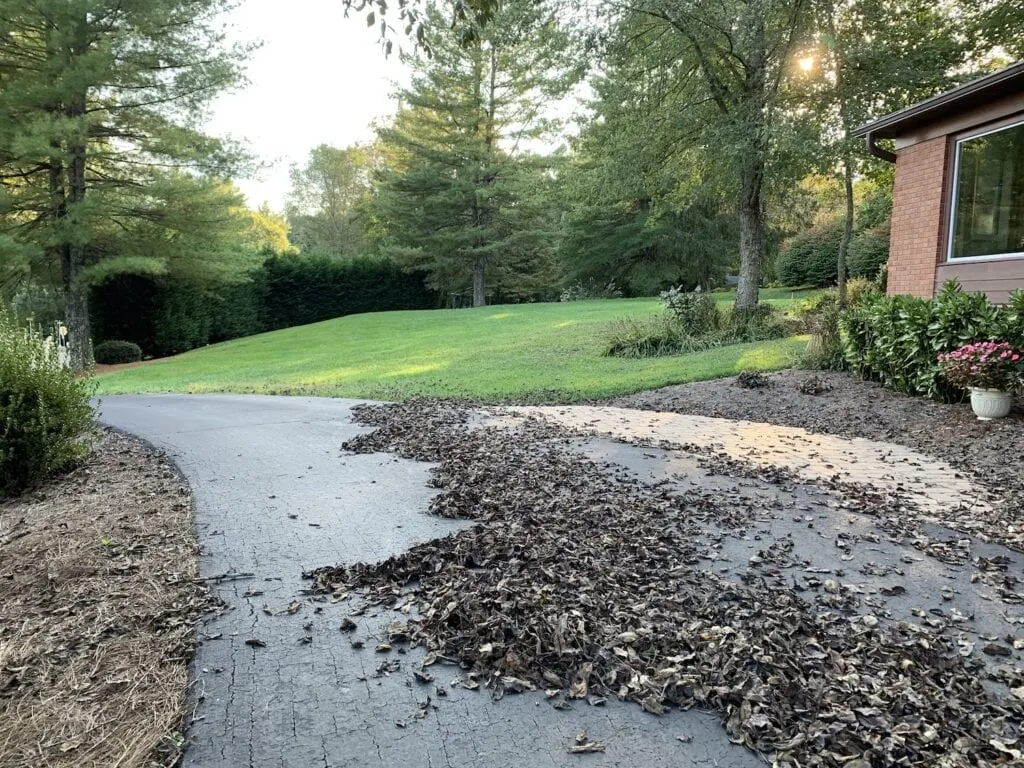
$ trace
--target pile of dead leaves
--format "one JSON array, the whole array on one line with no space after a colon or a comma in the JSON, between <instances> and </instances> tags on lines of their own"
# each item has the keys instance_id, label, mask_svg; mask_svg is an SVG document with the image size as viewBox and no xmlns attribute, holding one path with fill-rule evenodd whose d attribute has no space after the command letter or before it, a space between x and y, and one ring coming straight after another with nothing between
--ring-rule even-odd
<instances>
[{"instance_id":1,"label":"pile of dead leaves","mask_svg":"<svg viewBox=\"0 0 1024 768\"><path fill-rule=\"evenodd\" d=\"M198 557L190 493L172 464L133 439L110 433L101 436L90 458L74 472L20 498L0 503L0 763L7 768L175 765L180 755L188 663L193 651L195 619L208 607L208 592L195 580Z\"/></svg>"},{"instance_id":2,"label":"pile of dead leaves","mask_svg":"<svg viewBox=\"0 0 1024 768\"><path fill-rule=\"evenodd\" d=\"M476 520L476 526L378 563L324 567L307 574L323 592L358 591L371 603L400 608L413 616L397 636L427 647L427 663L445 659L462 666L470 687L481 681L496 695L542 688L552 700L623 698L657 715L670 707L717 709L732 739L774 757L778 766L955 766L1008 764L1020 760L1021 703L990 700L949 639L917 626L885 623L841 603L831 610L805 602L794 589L757 579L735 585L700 567L701 555L693 546L700 522L718 511L729 520L728 498L716 503L705 494L677 494L625 479L566 450L556 429L532 420L515 429L466 428L467 414L452 405L417 402L362 411L381 429L348 444L349 449L395 451L407 457L438 462L434 513Z\"/></svg>"}]
</instances>

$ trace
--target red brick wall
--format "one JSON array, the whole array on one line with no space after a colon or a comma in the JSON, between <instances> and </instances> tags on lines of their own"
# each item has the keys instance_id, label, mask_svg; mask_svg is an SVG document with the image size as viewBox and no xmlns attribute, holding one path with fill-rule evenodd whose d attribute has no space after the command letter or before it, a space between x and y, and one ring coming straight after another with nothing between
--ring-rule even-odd
<instances>
[{"instance_id":1,"label":"red brick wall","mask_svg":"<svg viewBox=\"0 0 1024 768\"><path fill-rule=\"evenodd\" d=\"M944 226L947 149L947 137L943 136L910 146L898 152L895 177L888 277L888 293L930 297L934 295L937 264L945 248Z\"/></svg>"}]
</instances>

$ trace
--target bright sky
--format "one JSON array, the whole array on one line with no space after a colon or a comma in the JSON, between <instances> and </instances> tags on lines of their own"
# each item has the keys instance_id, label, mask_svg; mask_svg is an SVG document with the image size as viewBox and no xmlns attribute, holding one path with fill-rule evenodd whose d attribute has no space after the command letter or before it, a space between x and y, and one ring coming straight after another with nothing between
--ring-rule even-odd
<instances>
[{"instance_id":1,"label":"bright sky","mask_svg":"<svg viewBox=\"0 0 1024 768\"><path fill-rule=\"evenodd\" d=\"M396 54L386 59L377 39L377 29L367 29L364 14L353 13L344 19L342 0L243 0L228 19L238 40L261 40L264 46L252 55L247 70L250 85L236 93L223 95L215 103L206 129L209 133L247 139L250 150L269 166L258 179L237 181L252 208L268 201L272 209L282 210L288 187L289 164L304 162L310 149L322 143L341 147L372 139L371 120L394 113L391 82L407 78Z\"/></svg>"}]
</instances>

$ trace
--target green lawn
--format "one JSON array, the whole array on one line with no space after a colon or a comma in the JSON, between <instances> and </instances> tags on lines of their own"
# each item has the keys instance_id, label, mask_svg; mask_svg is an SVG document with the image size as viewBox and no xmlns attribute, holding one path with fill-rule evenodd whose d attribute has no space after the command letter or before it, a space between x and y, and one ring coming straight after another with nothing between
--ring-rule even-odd
<instances>
[{"instance_id":1,"label":"green lawn","mask_svg":"<svg viewBox=\"0 0 1024 768\"><path fill-rule=\"evenodd\" d=\"M726 376L745 370L773 370L789 366L807 343L804 337L727 347L683 356L638 360L601 357L604 326L612 320L661 312L657 299L618 300L494 306L476 309L386 312L356 315L222 343L139 367L120 370L99 376L99 394L157 392L218 392L325 395L396 400L413 396L468 397L492 400L579 400L642 390L670 384ZM763 291L762 298L776 304L787 304L793 295L789 290ZM731 294L716 294L716 300L731 302Z\"/></svg>"}]
</instances>

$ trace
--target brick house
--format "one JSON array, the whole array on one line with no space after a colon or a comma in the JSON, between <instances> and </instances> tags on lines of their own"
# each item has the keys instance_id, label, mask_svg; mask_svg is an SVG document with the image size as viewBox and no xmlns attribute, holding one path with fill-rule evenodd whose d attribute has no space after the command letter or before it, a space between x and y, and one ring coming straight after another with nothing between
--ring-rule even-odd
<instances>
[{"instance_id":1,"label":"brick house","mask_svg":"<svg viewBox=\"0 0 1024 768\"><path fill-rule=\"evenodd\" d=\"M865 138L871 154L896 164L888 274L888 293L931 297L946 280L958 280L965 290L983 292L996 302L1003 302L1014 288L1024 288L1024 61L856 128L853 134ZM877 145L878 139L894 139L895 154Z\"/></svg>"}]
</instances>

